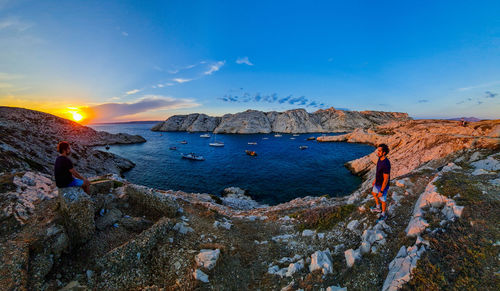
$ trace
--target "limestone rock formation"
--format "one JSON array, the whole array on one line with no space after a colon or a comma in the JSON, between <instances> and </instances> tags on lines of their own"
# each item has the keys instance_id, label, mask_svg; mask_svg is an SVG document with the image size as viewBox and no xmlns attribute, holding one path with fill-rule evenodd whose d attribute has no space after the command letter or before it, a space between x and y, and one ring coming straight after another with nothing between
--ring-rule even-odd
<instances>
[{"instance_id":1,"label":"limestone rock formation","mask_svg":"<svg viewBox=\"0 0 500 291\"><path fill-rule=\"evenodd\" d=\"M135 166L131 161L110 153L92 149L92 146L111 144L123 144L145 142L144 138L127 134L113 134L97 131L72 121L49 114L26 109L1 106L0 111L0 159L0 172L15 170L33 170L49 174L53 173L53 164L58 154L56 149L58 142L65 140L72 145L72 153L71 157L77 170L84 175L100 175L108 173L119 173Z\"/></svg>"},{"instance_id":2,"label":"limestone rock formation","mask_svg":"<svg viewBox=\"0 0 500 291\"><path fill-rule=\"evenodd\" d=\"M212 131L215 133L232 133L236 134L267 133L273 132L288 133L327 132L338 132L351 131L357 128L369 128L392 121L409 120L409 116L405 113L370 111L361 111L363 112L338 110L331 108L324 110L319 110L313 113L309 113L303 109L290 110L283 112L264 112L253 110L249 110L234 114L227 114L221 117L212 117L202 114L176 115L169 118L165 121L157 124L150 130L157 131Z\"/></svg>"},{"instance_id":3,"label":"limestone rock formation","mask_svg":"<svg viewBox=\"0 0 500 291\"><path fill-rule=\"evenodd\" d=\"M419 166L430 161L442 158L454 152L471 148L489 148L496 149L500 148L500 138L493 136L500 125L500 120L484 121L473 123L466 127L460 126L458 121L435 120L412 120L408 121L393 122L382 125L374 129L357 129L348 134L336 136L324 136L316 138L320 142L336 142L343 141L376 145L383 143L387 144L390 150L389 157L391 164L391 177L397 177L408 173ZM370 164L370 160L375 161L373 153L370 157L364 157L348 163L348 167L354 174L362 174L374 168L375 163Z\"/></svg>"}]
</instances>

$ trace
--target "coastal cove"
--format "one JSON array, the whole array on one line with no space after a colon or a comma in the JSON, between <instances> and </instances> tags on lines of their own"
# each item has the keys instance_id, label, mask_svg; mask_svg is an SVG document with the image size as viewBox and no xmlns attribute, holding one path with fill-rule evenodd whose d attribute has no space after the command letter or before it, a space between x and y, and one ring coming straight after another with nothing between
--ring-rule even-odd
<instances>
[{"instance_id":1,"label":"coastal cove","mask_svg":"<svg viewBox=\"0 0 500 291\"><path fill-rule=\"evenodd\" d=\"M356 159L372 152L374 148L370 145L346 143L321 143L305 140L311 136L318 136L322 134L301 134L297 136L290 134L284 134L280 137L276 137L272 134L216 134L216 140L226 143L224 147L209 147L209 142L214 142L214 135L210 133L211 138L200 138L201 133L175 132L154 132L149 129L156 123L97 124L90 126L95 130L116 133L120 132L140 135L146 139L147 143L128 145L110 145L110 152L131 160L136 164L134 168L124 173L125 178L134 183L160 189L213 194L220 195L223 189L232 186L247 190L249 196L261 203L273 205L289 201L298 197L328 195L332 197L346 196L356 190L362 182L360 177L351 174L344 166L346 162ZM181 153L192 153L202 155L206 161L199 162L182 159ZM245 150L256 151L258 155L254 158L245 154ZM303 145L309 146L305 151L298 148ZM248 142L256 142L256 145L249 145ZM105 151L105 146L96 148ZM188 144L180 144L183 139ZM174 146L178 150L169 150Z\"/></svg>"}]
</instances>

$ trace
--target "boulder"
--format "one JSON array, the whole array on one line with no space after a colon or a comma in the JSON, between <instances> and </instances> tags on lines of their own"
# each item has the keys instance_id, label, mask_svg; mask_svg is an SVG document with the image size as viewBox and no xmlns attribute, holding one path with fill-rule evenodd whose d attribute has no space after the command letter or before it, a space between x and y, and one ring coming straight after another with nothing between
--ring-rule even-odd
<instances>
[{"instance_id":1,"label":"boulder","mask_svg":"<svg viewBox=\"0 0 500 291\"><path fill-rule=\"evenodd\" d=\"M202 249L199 254L196 255L195 260L198 267L202 267L208 270L210 270L214 268L218 259L220 255L220 250L218 249L214 250L206 249Z\"/></svg>"},{"instance_id":2,"label":"boulder","mask_svg":"<svg viewBox=\"0 0 500 291\"><path fill-rule=\"evenodd\" d=\"M59 191L60 212L63 219L63 224L70 239L72 245L77 246L83 244L92 237L95 231L95 225L94 216L95 210L93 201L90 198L80 187L69 187L67 188L60 188Z\"/></svg>"},{"instance_id":3,"label":"boulder","mask_svg":"<svg viewBox=\"0 0 500 291\"><path fill-rule=\"evenodd\" d=\"M285 274L286 277L290 277L297 272L304 268L304 260L302 259L295 263L291 263L288 267L287 271Z\"/></svg>"},{"instance_id":4,"label":"boulder","mask_svg":"<svg viewBox=\"0 0 500 291\"><path fill-rule=\"evenodd\" d=\"M122 226L126 228L128 230L136 232L141 232L146 229L153 225L153 222L144 218L140 217L133 217L125 216L120 219L118 223Z\"/></svg>"},{"instance_id":5,"label":"boulder","mask_svg":"<svg viewBox=\"0 0 500 291\"><path fill-rule=\"evenodd\" d=\"M207 283L209 282L209 278L207 274L206 274L202 271L198 269L196 269L193 273L193 277L197 280L201 281L205 283Z\"/></svg>"},{"instance_id":6,"label":"boulder","mask_svg":"<svg viewBox=\"0 0 500 291\"><path fill-rule=\"evenodd\" d=\"M311 255L311 263L309 268L310 272L312 272L316 270L321 270L324 275L334 272L333 271L331 254L328 248L324 251L317 251Z\"/></svg>"},{"instance_id":7,"label":"boulder","mask_svg":"<svg viewBox=\"0 0 500 291\"><path fill-rule=\"evenodd\" d=\"M93 196L97 194L105 194L110 193L114 186L114 181L110 180L100 180L98 181L92 181L90 185L90 195Z\"/></svg>"},{"instance_id":8,"label":"boulder","mask_svg":"<svg viewBox=\"0 0 500 291\"><path fill-rule=\"evenodd\" d=\"M152 189L142 186L129 184L125 186L125 191L128 196L130 202L144 211L144 213L148 213L153 215L164 216L172 218L177 214L179 207L178 203L174 200L168 195L160 192L154 191Z\"/></svg>"},{"instance_id":9,"label":"boulder","mask_svg":"<svg viewBox=\"0 0 500 291\"><path fill-rule=\"evenodd\" d=\"M410 276L411 272L416 266L417 262L421 255L426 249L422 246L419 250L416 245L406 249L406 247L402 246L398 253L396 257L389 265L389 271L382 288L383 291L395 291L400 289L404 284L410 280Z\"/></svg>"},{"instance_id":10,"label":"boulder","mask_svg":"<svg viewBox=\"0 0 500 291\"><path fill-rule=\"evenodd\" d=\"M347 266L349 268L353 266L356 260L362 259L361 258L360 250L359 249L357 250L349 249L344 252Z\"/></svg>"}]
</instances>

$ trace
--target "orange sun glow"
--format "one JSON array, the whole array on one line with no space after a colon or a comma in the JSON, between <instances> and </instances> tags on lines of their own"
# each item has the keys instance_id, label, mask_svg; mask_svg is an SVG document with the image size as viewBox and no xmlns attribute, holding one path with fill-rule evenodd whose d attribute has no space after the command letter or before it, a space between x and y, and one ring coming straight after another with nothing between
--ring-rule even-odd
<instances>
[{"instance_id":1,"label":"orange sun glow","mask_svg":"<svg viewBox=\"0 0 500 291\"><path fill-rule=\"evenodd\" d=\"M81 112L79 108L71 107L66 108L68 109L67 113L74 121L79 122L86 118L85 117L82 111Z\"/></svg>"}]
</instances>

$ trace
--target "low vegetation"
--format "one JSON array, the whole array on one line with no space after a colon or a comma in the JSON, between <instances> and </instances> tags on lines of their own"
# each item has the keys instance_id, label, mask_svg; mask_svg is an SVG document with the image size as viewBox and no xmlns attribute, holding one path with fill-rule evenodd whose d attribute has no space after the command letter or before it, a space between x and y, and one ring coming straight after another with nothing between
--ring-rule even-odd
<instances>
[{"instance_id":1,"label":"low vegetation","mask_svg":"<svg viewBox=\"0 0 500 291\"><path fill-rule=\"evenodd\" d=\"M356 206L352 204L348 204L346 205L329 207L313 209L303 210L292 215L292 217L296 218L301 222L297 226L300 231L307 229L313 229L319 231L329 230L339 222L345 220L356 208Z\"/></svg>"}]
</instances>

